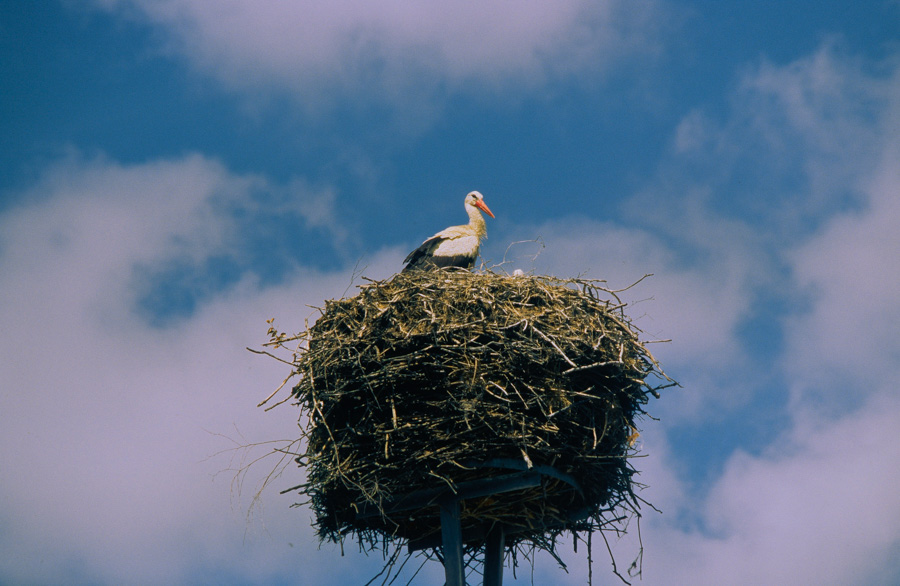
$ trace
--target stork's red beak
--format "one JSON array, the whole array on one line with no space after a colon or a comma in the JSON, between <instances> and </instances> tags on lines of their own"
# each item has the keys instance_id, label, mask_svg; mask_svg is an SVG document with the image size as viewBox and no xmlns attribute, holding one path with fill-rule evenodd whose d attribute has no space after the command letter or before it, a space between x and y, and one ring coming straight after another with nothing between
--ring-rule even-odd
<instances>
[{"instance_id":1,"label":"stork's red beak","mask_svg":"<svg viewBox=\"0 0 900 586\"><path fill-rule=\"evenodd\" d=\"M494 219L494 215L487 206L482 200L476 200L475 204L473 204Z\"/></svg>"}]
</instances>

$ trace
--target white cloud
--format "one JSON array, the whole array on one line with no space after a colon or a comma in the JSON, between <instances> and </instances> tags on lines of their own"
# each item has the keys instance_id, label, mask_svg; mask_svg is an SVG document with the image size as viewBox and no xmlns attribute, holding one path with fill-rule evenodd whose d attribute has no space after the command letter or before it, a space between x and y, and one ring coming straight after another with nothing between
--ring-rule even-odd
<instances>
[{"instance_id":1,"label":"white cloud","mask_svg":"<svg viewBox=\"0 0 900 586\"><path fill-rule=\"evenodd\" d=\"M766 63L744 79L743 88L752 127L761 136L773 159L802 166L807 182L808 206L801 210L806 214L823 210L830 212L859 195L857 180L873 171L883 147L882 137L889 135L891 123L884 117L895 116L900 80L894 64L868 64L844 51L838 41L824 43L816 53L780 68Z\"/></svg>"},{"instance_id":2,"label":"white cloud","mask_svg":"<svg viewBox=\"0 0 900 586\"><path fill-rule=\"evenodd\" d=\"M699 522L705 530L689 529L677 526L678 510L666 509L664 516L650 515L643 532L645 546L644 573L645 581L702 584L782 584L786 583L847 584L883 583L892 579L883 573L900 547L900 500L896 492L896 471L900 466L900 444L893 440L900 404L889 392L882 392L859 412L838 420L820 419L813 425L800 425L782 434L773 434L773 442L762 456L736 452L704 501L698 502ZM692 509L689 499L681 505Z\"/></svg>"},{"instance_id":3,"label":"white cloud","mask_svg":"<svg viewBox=\"0 0 900 586\"><path fill-rule=\"evenodd\" d=\"M744 84L774 101L775 107L767 106L755 120L768 136L789 135L801 136L801 161L809 179L804 201L797 204L795 213L829 218L795 244L779 252L790 268L797 297L804 304L784 324L788 347L784 363L795 403L841 411L864 400L900 371L900 350L892 324L900 321L900 305L894 292L900 287L900 259L891 251L900 250L900 240L896 227L900 219L900 142L900 70L895 61L874 64L840 53L831 42L813 55L780 69L766 66Z\"/></svg>"},{"instance_id":4,"label":"white cloud","mask_svg":"<svg viewBox=\"0 0 900 586\"><path fill-rule=\"evenodd\" d=\"M900 344L897 337L896 324L900 323L900 254L900 233L897 228L900 221L900 151L891 148L882 158L880 166L866 190L869 200L863 209L838 216L819 233L790 254L798 284L807 295L810 303L809 311L801 313L786 324L791 357L785 366L795 384L795 400L813 400L830 407L846 408L880 387L884 380L895 378L900 372Z\"/></svg>"},{"instance_id":5,"label":"white cloud","mask_svg":"<svg viewBox=\"0 0 900 586\"><path fill-rule=\"evenodd\" d=\"M782 271L771 275L788 292L790 260L782 257L788 247L799 247L836 214L868 205L872 177L881 172L884 156L898 132L900 80L894 56L875 63L852 55L838 40L828 40L812 53L780 66L765 60L746 68L729 100L728 115L717 116L708 111L696 109L686 113L672 135L670 156L664 160L653 186L645 189L647 195L630 201L631 221L646 222L645 216L662 219L652 226L671 235L673 223L668 221L671 214L682 216L685 194L704 193L701 207L708 217L716 215L733 220L728 226L743 225L757 242L762 264ZM766 280L762 284L771 290L777 283Z\"/></svg>"},{"instance_id":6,"label":"white cloud","mask_svg":"<svg viewBox=\"0 0 900 586\"><path fill-rule=\"evenodd\" d=\"M284 366L243 349L264 342L267 317L280 317L278 326L297 332L311 311L307 306L344 293L351 275L297 269L285 286L260 291L252 276L203 305L196 313L167 328L152 328L135 311L132 273L136 264L153 264L174 257L237 254L232 222L220 198L248 206L258 179L234 176L207 159L192 155L182 160L127 167L103 161L68 161L49 171L20 206L0 216L0 317L3 390L0 400L0 465L4 478L0 491L0 545L5 553L0 564L3 582L180 583L205 580L196 573L209 569L260 583L315 556L316 562L338 555L334 548L316 551L307 514L287 510L294 497L273 494L270 504L284 513L264 515L265 527L255 522L248 527L244 516L265 465L249 475L242 500L232 503L231 473L211 476L229 466L228 457L206 459L231 444L210 432L238 436L234 426L251 442L292 437L296 414L289 408L265 414L255 406L284 377ZM311 579L325 583L316 566L309 563ZM379 560L361 562L364 568L379 566ZM375 274L386 261L374 257Z\"/></svg>"},{"instance_id":7,"label":"white cloud","mask_svg":"<svg viewBox=\"0 0 900 586\"><path fill-rule=\"evenodd\" d=\"M407 102L445 84L459 89L468 84L491 87L509 82L534 84L551 77L603 71L629 55L656 50L660 16L657 2L567 0L551 3L529 0L512 4L505 2L408 3L386 0L361 3L342 0L328 3L281 1L260 3L249 0L224 0L213 3L197 0L94 0L97 5L125 14L138 14L164 30L173 50L183 54L199 68L241 89L258 89L259 84L270 84L297 92L306 99L320 99L324 88L367 93Z\"/></svg>"}]
</instances>

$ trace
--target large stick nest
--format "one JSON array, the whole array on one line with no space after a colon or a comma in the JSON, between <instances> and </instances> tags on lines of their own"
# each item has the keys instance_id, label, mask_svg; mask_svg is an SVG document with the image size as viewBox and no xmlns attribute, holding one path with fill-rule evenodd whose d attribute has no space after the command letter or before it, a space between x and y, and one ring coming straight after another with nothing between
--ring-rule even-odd
<instances>
[{"instance_id":1,"label":"large stick nest","mask_svg":"<svg viewBox=\"0 0 900 586\"><path fill-rule=\"evenodd\" d=\"M337 542L350 533L370 543L427 538L441 533L438 509L433 502L416 510L392 512L390 506L403 496L425 489L452 489L467 481L509 473L508 467L547 471L540 486L462 502L463 534L477 535L499 522L506 527L508 548L526 542L544 549L560 532L615 528L639 505L633 489L634 468L629 463L637 433L636 421L651 394L670 384L628 320L617 296L596 281L524 276L517 277L444 270L433 272L410 272L362 286L355 297L328 301L314 326L291 338L270 329L275 346L297 338L301 343L293 363L300 380L292 392L300 407L305 452L296 460L307 469L307 482L297 488L310 501L319 538ZM653 374L659 386L647 380Z\"/></svg>"}]
</instances>

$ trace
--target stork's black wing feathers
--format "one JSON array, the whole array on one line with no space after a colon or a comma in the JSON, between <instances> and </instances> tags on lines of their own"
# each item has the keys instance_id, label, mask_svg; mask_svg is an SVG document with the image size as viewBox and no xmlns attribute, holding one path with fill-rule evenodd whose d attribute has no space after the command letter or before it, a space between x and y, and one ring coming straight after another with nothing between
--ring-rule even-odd
<instances>
[{"instance_id":1,"label":"stork's black wing feathers","mask_svg":"<svg viewBox=\"0 0 900 586\"><path fill-rule=\"evenodd\" d=\"M400 272L406 272L412 270L432 270L436 268L449 267L458 267L467 269L471 269L474 265L475 257L468 255L434 255L436 250L447 238L437 236L427 240L421 245L410 253L403 262L407 264Z\"/></svg>"},{"instance_id":2,"label":"stork's black wing feathers","mask_svg":"<svg viewBox=\"0 0 900 586\"><path fill-rule=\"evenodd\" d=\"M401 272L405 272L409 270L422 269L428 269L435 265L432 260L434 251L445 239L445 238L435 236L425 241L417 248L408 254L404 261L406 265Z\"/></svg>"}]
</instances>

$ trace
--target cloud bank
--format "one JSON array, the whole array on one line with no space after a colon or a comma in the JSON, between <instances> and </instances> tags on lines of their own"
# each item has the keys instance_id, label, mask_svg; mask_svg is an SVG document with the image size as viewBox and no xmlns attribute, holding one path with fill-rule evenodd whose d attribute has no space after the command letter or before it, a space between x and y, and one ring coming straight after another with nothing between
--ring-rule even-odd
<instances>
[{"instance_id":1,"label":"cloud bank","mask_svg":"<svg viewBox=\"0 0 900 586\"><path fill-rule=\"evenodd\" d=\"M656 2L565 0L551 4L530 0L516 3L512 11L508 3L498 1L412 4L388 0L361 3L342 0L328 3L280 1L261 3L244 0L227 0L211 3L195 0L94 0L95 6L148 23L159 30L169 52L184 56L192 65L233 87L248 91L261 85L289 90L308 100L320 101L325 96L366 95L406 103L443 87L457 91L473 85L478 88L502 87L508 84L535 86L555 78L606 71L631 55L658 51L657 33L661 27L660 8Z\"/></svg>"},{"instance_id":2,"label":"cloud bank","mask_svg":"<svg viewBox=\"0 0 900 586\"><path fill-rule=\"evenodd\" d=\"M232 175L217 162L196 156L126 167L109 161L73 158L48 169L19 205L0 216L0 316L3 393L0 397L0 467L3 471L0 544L6 553L0 563L0 581L19 583L208 583L207 570L253 582L267 581L288 567L268 563L274 556L300 563L315 552L310 529L302 519L279 514L247 524L250 499L262 478L254 470L245 480L242 495L227 468L240 465L241 452L212 456L239 443L291 438L295 423L290 410L264 415L254 407L284 375L283 369L244 350L265 340L266 318L280 316L280 327L299 330L311 304L344 292L350 276L298 268L286 284L261 290L258 277L250 273L179 320L157 327L138 306L146 287L165 287L146 278L148 269L178 262L200 267L208 257L239 257L241 239L233 210L252 210L260 178ZM274 508L287 509L293 497L283 496ZM265 531L280 535L276 545ZM318 210L310 223L323 221Z\"/></svg>"}]
</instances>

